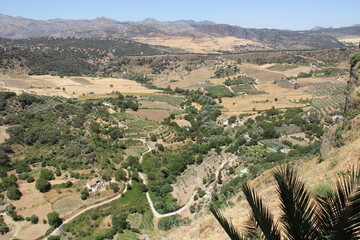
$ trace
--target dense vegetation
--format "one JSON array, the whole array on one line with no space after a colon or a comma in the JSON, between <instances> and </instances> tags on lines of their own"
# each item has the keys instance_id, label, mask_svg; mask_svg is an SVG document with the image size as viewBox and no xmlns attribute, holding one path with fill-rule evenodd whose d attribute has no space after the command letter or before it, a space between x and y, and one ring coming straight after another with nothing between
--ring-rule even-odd
<instances>
[{"instance_id":1,"label":"dense vegetation","mask_svg":"<svg viewBox=\"0 0 360 240\"><path fill-rule=\"evenodd\" d=\"M0 68L14 68L19 61L21 67L25 67L29 70L29 74L37 75L48 74L63 76L96 75L103 72L101 67L103 59L111 60L111 62L122 62L121 57L132 55L152 55L167 52L166 50L135 42L129 40L115 39L79 38L32 38L28 39L22 39L16 40L0 39L0 44L3 48L0 48Z\"/></svg>"}]
</instances>

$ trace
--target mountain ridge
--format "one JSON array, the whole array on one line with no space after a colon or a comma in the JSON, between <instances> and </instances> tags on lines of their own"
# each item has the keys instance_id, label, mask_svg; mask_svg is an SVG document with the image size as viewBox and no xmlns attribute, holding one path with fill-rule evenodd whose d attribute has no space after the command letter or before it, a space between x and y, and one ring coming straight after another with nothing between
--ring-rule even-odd
<instances>
[{"instance_id":1,"label":"mountain ridge","mask_svg":"<svg viewBox=\"0 0 360 240\"><path fill-rule=\"evenodd\" d=\"M140 38L189 37L195 39L199 39L219 37L232 37L249 40L264 44L270 48L277 49L321 48L332 48L345 46L336 38L343 36L360 36L360 25L354 25L349 27L335 28L318 28L310 30L298 31L261 28L244 28L239 26L224 24L219 24L209 21L177 20L179 21L159 21L153 18L148 18L138 22L134 22L128 21L124 22L104 17L99 17L92 20L88 20L84 19L80 20L64 19L37 20L20 17L16 17L0 14L0 37L14 39L19 39L35 37L81 37L122 38L131 39Z\"/></svg>"}]
</instances>

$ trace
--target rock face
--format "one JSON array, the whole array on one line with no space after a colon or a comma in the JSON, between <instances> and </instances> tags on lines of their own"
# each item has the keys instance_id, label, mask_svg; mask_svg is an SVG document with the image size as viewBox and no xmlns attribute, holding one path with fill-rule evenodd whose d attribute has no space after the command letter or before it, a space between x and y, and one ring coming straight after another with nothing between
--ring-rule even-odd
<instances>
[{"instance_id":1,"label":"rock face","mask_svg":"<svg viewBox=\"0 0 360 240\"><path fill-rule=\"evenodd\" d=\"M345 112L352 109L358 108L360 105L360 49L355 52L351 58L350 62L351 66L350 71L350 77L348 83L346 97L345 108Z\"/></svg>"}]
</instances>

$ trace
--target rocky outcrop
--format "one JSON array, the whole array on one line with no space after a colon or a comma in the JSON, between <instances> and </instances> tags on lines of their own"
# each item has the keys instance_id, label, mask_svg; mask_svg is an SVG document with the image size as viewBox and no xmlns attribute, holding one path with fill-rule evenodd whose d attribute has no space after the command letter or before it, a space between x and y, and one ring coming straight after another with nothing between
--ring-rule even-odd
<instances>
[{"instance_id":1,"label":"rocky outcrop","mask_svg":"<svg viewBox=\"0 0 360 240\"><path fill-rule=\"evenodd\" d=\"M360 50L359 48L353 55L350 60L351 67L350 68L350 77L348 81L348 85L347 87L345 107L345 113L352 109L358 108L360 105Z\"/></svg>"}]
</instances>

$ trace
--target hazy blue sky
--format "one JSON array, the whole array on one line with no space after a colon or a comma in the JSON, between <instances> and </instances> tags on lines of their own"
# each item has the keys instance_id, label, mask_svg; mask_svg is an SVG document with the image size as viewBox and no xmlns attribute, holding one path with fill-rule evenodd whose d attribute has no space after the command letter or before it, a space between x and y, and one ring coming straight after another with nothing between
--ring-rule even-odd
<instances>
[{"instance_id":1,"label":"hazy blue sky","mask_svg":"<svg viewBox=\"0 0 360 240\"><path fill-rule=\"evenodd\" d=\"M332 27L348 26L355 24L360 24L360 0L301 0L251 0L249 1L235 0L144 0L28 0L0 0L0 13L10 15L42 20L55 18L76 19L92 19L102 16L122 21L139 21L149 17L164 21L170 21L188 19L199 21L204 20L209 20L219 23L223 23L245 27L264 28L295 29L299 30L304 29L309 29L315 26Z\"/></svg>"}]
</instances>

